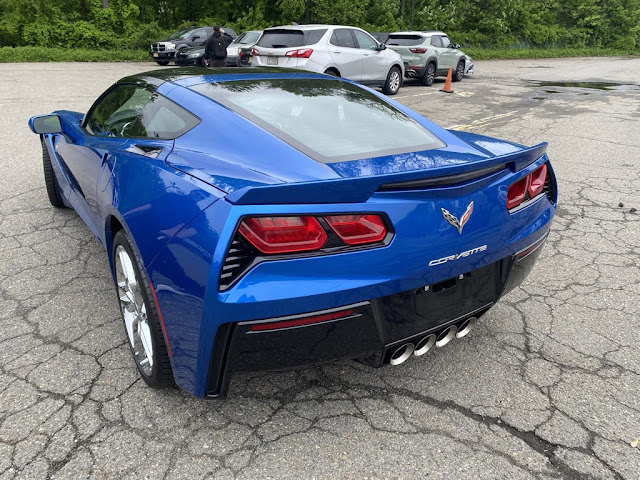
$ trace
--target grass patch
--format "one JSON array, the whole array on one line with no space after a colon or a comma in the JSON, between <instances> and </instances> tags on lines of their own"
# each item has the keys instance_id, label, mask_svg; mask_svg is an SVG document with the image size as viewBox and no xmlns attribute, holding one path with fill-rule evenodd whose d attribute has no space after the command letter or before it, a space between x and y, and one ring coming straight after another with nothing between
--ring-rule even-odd
<instances>
[{"instance_id":1,"label":"grass patch","mask_svg":"<svg viewBox=\"0 0 640 480\"><path fill-rule=\"evenodd\" d=\"M149 61L150 57L146 50L111 50L79 49L73 48L69 49L57 47L28 47L0 47L0 62L108 62L137 61Z\"/></svg>"},{"instance_id":2,"label":"grass patch","mask_svg":"<svg viewBox=\"0 0 640 480\"><path fill-rule=\"evenodd\" d=\"M629 50L593 48L553 48L545 49L541 48L519 49L499 49L467 48L461 49L475 60L504 59L524 59L547 58L579 57L592 56L611 56L640 55L640 51L636 50Z\"/></svg>"}]
</instances>

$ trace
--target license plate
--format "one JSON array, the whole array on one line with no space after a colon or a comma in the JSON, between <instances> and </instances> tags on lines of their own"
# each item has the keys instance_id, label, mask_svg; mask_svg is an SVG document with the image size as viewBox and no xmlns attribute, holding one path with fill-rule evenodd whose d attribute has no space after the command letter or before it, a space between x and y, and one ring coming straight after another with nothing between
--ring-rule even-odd
<instances>
[{"instance_id":1,"label":"license plate","mask_svg":"<svg viewBox=\"0 0 640 480\"><path fill-rule=\"evenodd\" d=\"M267 57L267 65L278 65L278 58L276 57Z\"/></svg>"},{"instance_id":2,"label":"license plate","mask_svg":"<svg viewBox=\"0 0 640 480\"><path fill-rule=\"evenodd\" d=\"M157 58L159 55L158 53L153 53L153 57Z\"/></svg>"}]
</instances>

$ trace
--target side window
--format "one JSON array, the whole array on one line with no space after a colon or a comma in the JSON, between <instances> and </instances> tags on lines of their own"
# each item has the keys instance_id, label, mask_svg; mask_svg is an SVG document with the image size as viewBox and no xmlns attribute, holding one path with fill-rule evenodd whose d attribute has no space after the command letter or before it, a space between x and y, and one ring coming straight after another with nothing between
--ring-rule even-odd
<instances>
[{"instance_id":1,"label":"side window","mask_svg":"<svg viewBox=\"0 0 640 480\"><path fill-rule=\"evenodd\" d=\"M181 107L156 92L134 85L118 85L100 100L89 113L85 125L86 130L92 135L131 138L150 138L173 139L185 133L199 123L199 119Z\"/></svg>"},{"instance_id":2,"label":"side window","mask_svg":"<svg viewBox=\"0 0 640 480\"><path fill-rule=\"evenodd\" d=\"M443 46L443 48L447 48L451 46L452 45L451 42L447 36L442 36L441 38Z\"/></svg>"},{"instance_id":3,"label":"side window","mask_svg":"<svg viewBox=\"0 0 640 480\"><path fill-rule=\"evenodd\" d=\"M192 39L197 36L198 38L194 41L198 42L203 42L205 41L207 37L205 29L197 29L199 30L195 30L191 36L191 40Z\"/></svg>"},{"instance_id":4,"label":"side window","mask_svg":"<svg viewBox=\"0 0 640 480\"><path fill-rule=\"evenodd\" d=\"M376 41L372 37L365 33L361 31L357 30L352 30L355 36L360 49L376 50L378 49L378 45Z\"/></svg>"},{"instance_id":5,"label":"side window","mask_svg":"<svg viewBox=\"0 0 640 480\"><path fill-rule=\"evenodd\" d=\"M334 45L344 47L353 48L357 48L350 29L336 29L333 34L331 38L331 43Z\"/></svg>"},{"instance_id":6,"label":"side window","mask_svg":"<svg viewBox=\"0 0 640 480\"><path fill-rule=\"evenodd\" d=\"M440 36L435 35L431 37L431 45L435 47L442 47L442 41Z\"/></svg>"}]
</instances>

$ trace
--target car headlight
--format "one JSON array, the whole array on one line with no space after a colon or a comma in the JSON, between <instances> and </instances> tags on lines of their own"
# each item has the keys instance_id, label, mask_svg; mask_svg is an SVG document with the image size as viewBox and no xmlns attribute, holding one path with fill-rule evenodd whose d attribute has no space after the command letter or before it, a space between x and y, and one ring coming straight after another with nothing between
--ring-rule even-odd
<instances>
[{"instance_id":1,"label":"car headlight","mask_svg":"<svg viewBox=\"0 0 640 480\"><path fill-rule=\"evenodd\" d=\"M174 43L167 43L166 46L167 49L174 49L176 48L176 44Z\"/></svg>"},{"instance_id":2,"label":"car headlight","mask_svg":"<svg viewBox=\"0 0 640 480\"><path fill-rule=\"evenodd\" d=\"M189 55L188 53L188 58L196 58L200 56L200 54L198 53L190 53Z\"/></svg>"}]
</instances>

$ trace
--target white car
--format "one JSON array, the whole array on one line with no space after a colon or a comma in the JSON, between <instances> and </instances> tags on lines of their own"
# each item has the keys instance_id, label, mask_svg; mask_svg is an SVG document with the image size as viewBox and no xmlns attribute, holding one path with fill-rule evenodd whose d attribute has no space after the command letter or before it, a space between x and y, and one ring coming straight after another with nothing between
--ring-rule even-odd
<instances>
[{"instance_id":1,"label":"white car","mask_svg":"<svg viewBox=\"0 0 640 480\"><path fill-rule=\"evenodd\" d=\"M252 47L258 40L262 34L262 30L253 30L251 31L247 31L236 37L231 44L227 47L227 66L239 66L244 62L240 54L243 49Z\"/></svg>"},{"instance_id":2,"label":"white car","mask_svg":"<svg viewBox=\"0 0 640 480\"><path fill-rule=\"evenodd\" d=\"M371 86L381 87L386 95L395 95L401 87L404 74L404 64L401 56L376 40L368 33L356 27L333 25L292 25L265 29L262 36L252 50L252 65L293 68L343 77Z\"/></svg>"}]
</instances>

